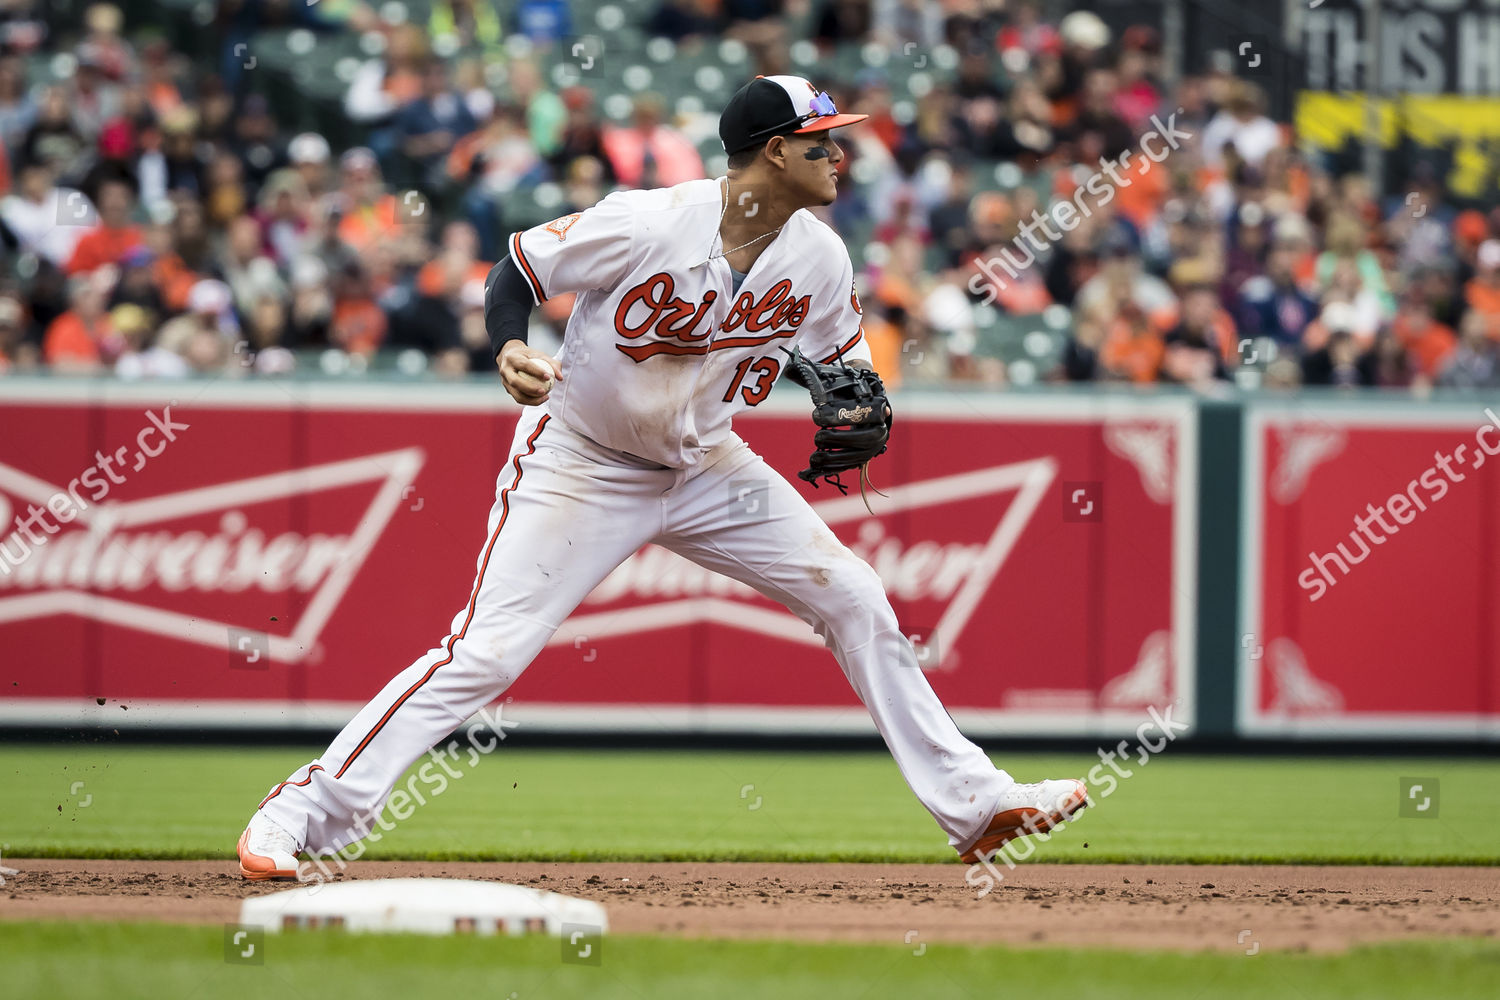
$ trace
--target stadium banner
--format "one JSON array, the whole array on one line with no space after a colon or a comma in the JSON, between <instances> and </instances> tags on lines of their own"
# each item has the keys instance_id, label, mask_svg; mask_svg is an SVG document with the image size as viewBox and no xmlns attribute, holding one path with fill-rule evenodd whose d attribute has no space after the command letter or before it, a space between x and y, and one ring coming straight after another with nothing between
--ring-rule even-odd
<instances>
[{"instance_id":1,"label":"stadium banner","mask_svg":"<svg viewBox=\"0 0 1500 1000\"><path fill-rule=\"evenodd\" d=\"M1382 0L1380 23L1380 94L1500 96L1500 7L1491 0ZM1301 4L1289 8L1289 23L1300 26L1304 75L1302 85L1307 90L1345 93L1366 90L1365 21L1371 0L1325 0L1311 7Z\"/></svg>"},{"instance_id":2,"label":"stadium banner","mask_svg":"<svg viewBox=\"0 0 1500 1000\"><path fill-rule=\"evenodd\" d=\"M1376 108L1380 144L1394 155L1418 155L1436 169L1448 196L1482 203L1493 199L1495 147L1500 137L1500 6L1489 0L1384 0L1381 18L1381 77ZM1365 18L1370 5L1364 0L1325 0L1309 9L1306 4L1290 5L1287 16L1298 45L1294 67L1287 74L1295 92L1293 117L1298 137L1326 151L1348 153L1366 142L1370 107L1366 100ZM1392 162L1392 172L1405 172L1401 164Z\"/></svg>"},{"instance_id":3,"label":"stadium banner","mask_svg":"<svg viewBox=\"0 0 1500 1000\"><path fill-rule=\"evenodd\" d=\"M1494 614L1500 570L1500 399L1403 405L1303 400L1247 402L1244 425L1241 620L1237 729L1244 736L1500 739L1500 619Z\"/></svg>"},{"instance_id":4,"label":"stadium banner","mask_svg":"<svg viewBox=\"0 0 1500 1000\"><path fill-rule=\"evenodd\" d=\"M452 616L468 601L486 521L519 411L496 385L409 386L312 382L97 384L13 379L5 384L0 417L10 432L0 444L0 723L72 726L337 727L399 670L445 638ZM900 394L891 450L874 464L873 517L857 496L797 484L839 535L878 570L935 689L971 734L1127 735L1164 713L1177 723L1194 721L1197 434L1193 402L1182 396ZM870 733L874 729L831 655L806 623L748 589L649 545L604 580L506 695L505 718L536 731ZM805 397L781 392L737 421L739 432L783 474L802 468L812 444Z\"/></svg>"}]
</instances>

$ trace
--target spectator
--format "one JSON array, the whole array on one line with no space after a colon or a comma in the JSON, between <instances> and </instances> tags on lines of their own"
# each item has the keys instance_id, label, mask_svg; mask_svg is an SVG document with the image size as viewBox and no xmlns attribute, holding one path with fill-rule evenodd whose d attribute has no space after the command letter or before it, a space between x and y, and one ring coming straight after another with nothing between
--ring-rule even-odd
<instances>
[{"instance_id":1,"label":"spectator","mask_svg":"<svg viewBox=\"0 0 1500 1000\"><path fill-rule=\"evenodd\" d=\"M1341 212L1329 217L1326 228L1326 251L1316 259L1316 277L1320 286L1356 302L1363 312L1361 325L1373 337L1373 326L1394 314L1395 302L1387 283L1380 258L1367 247L1368 230L1363 222L1354 214Z\"/></svg>"},{"instance_id":2,"label":"spectator","mask_svg":"<svg viewBox=\"0 0 1500 1000\"><path fill-rule=\"evenodd\" d=\"M142 86L145 98L152 113L158 118L163 117L180 107L184 101L178 83L180 58L173 54L168 43L162 39L157 39L145 44L142 53Z\"/></svg>"},{"instance_id":3,"label":"spectator","mask_svg":"<svg viewBox=\"0 0 1500 1000\"><path fill-rule=\"evenodd\" d=\"M502 35L502 27L494 5L480 0L437 0L432 5L428 23L428 35L435 40L442 39L455 50L481 49L487 58L499 54Z\"/></svg>"},{"instance_id":4,"label":"spectator","mask_svg":"<svg viewBox=\"0 0 1500 1000\"><path fill-rule=\"evenodd\" d=\"M463 284L457 297L457 304L459 308L457 351L462 352L464 366L461 371L488 373L495 368L495 357L486 328L484 316L485 292L484 280L471 278Z\"/></svg>"},{"instance_id":5,"label":"spectator","mask_svg":"<svg viewBox=\"0 0 1500 1000\"><path fill-rule=\"evenodd\" d=\"M942 42L943 16L941 5L928 3L923 0L878 0L873 5L873 23L869 33L873 41L893 51L906 53L908 44L925 52Z\"/></svg>"},{"instance_id":6,"label":"spectator","mask_svg":"<svg viewBox=\"0 0 1500 1000\"><path fill-rule=\"evenodd\" d=\"M535 63L529 59L517 59L510 62L507 83L511 100L522 110L527 133L538 155L544 159L552 157L560 148L569 114L562 98L547 88Z\"/></svg>"},{"instance_id":7,"label":"spectator","mask_svg":"<svg viewBox=\"0 0 1500 1000\"><path fill-rule=\"evenodd\" d=\"M181 355L164 349L153 342L154 319L140 306L127 303L115 307L110 314L111 325L125 347L115 365L115 374L121 378L128 379L185 377L191 371L186 361Z\"/></svg>"},{"instance_id":8,"label":"spectator","mask_svg":"<svg viewBox=\"0 0 1500 1000\"><path fill-rule=\"evenodd\" d=\"M567 88L561 96L566 110L566 119L560 135L559 146L549 161L555 172L561 172L575 159L586 156L598 159L609 172L608 158L604 148L602 126L597 117L592 90L580 86ZM607 175L609 182L614 180L614 174L610 171Z\"/></svg>"},{"instance_id":9,"label":"spectator","mask_svg":"<svg viewBox=\"0 0 1500 1000\"><path fill-rule=\"evenodd\" d=\"M158 335L158 342L162 348L180 355L187 359L190 366L199 371L214 370L217 366L214 357L227 358L233 344L239 340L239 326L232 312L232 293L227 285L215 279L201 279L192 286L186 305L187 311L164 324ZM208 347L209 340L221 342L222 351Z\"/></svg>"},{"instance_id":10,"label":"spectator","mask_svg":"<svg viewBox=\"0 0 1500 1000\"><path fill-rule=\"evenodd\" d=\"M258 189L273 170L280 166L281 155L277 138L277 126L265 98L258 94L251 94L245 100L239 114L234 119L229 147L235 157L241 164L245 183L252 189Z\"/></svg>"},{"instance_id":11,"label":"spectator","mask_svg":"<svg viewBox=\"0 0 1500 1000\"><path fill-rule=\"evenodd\" d=\"M580 156L570 162L564 180L564 208L569 212L579 212L598 203L605 196L606 170L603 162L593 156Z\"/></svg>"},{"instance_id":12,"label":"spectator","mask_svg":"<svg viewBox=\"0 0 1500 1000\"><path fill-rule=\"evenodd\" d=\"M37 116L37 103L26 85L24 64L15 55L0 55L0 143L7 149L18 149Z\"/></svg>"},{"instance_id":13,"label":"spectator","mask_svg":"<svg viewBox=\"0 0 1500 1000\"><path fill-rule=\"evenodd\" d=\"M67 96L74 124L86 140L92 141L97 138L105 123L119 116L122 110L122 96L118 85L107 78L103 70L103 53L90 43L83 43L77 50L77 64Z\"/></svg>"},{"instance_id":14,"label":"spectator","mask_svg":"<svg viewBox=\"0 0 1500 1000\"><path fill-rule=\"evenodd\" d=\"M242 215L230 222L217 269L231 290L235 309L240 316L250 316L257 302L264 298L282 299L286 296L287 290L273 261L263 253L261 225L252 216Z\"/></svg>"},{"instance_id":15,"label":"spectator","mask_svg":"<svg viewBox=\"0 0 1500 1000\"><path fill-rule=\"evenodd\" d=\"M9 295L0 296L0 375L35 369L40 359L36 346L28 341L25 318L25 308L17 299Z\"/></svg>"},{"instance_id":16,"label":"spectator","mask_svg":"<svg viewBox=\"0 0 1500 1000\"><path fill-rule=\"evenodd\" d=\"M96 217L93 205L81 192L55 185L53 168L45 162L33 161L21 167L15 192L0 199L0 221L7 231L6 241L22 252L36 253L53 266L61 268L72 258L74 249L89 223Z\"/></svg>"},{"instance_id":17,"label":"spectator","mask_svg":"<svg viewBox=\"0 0 1500 1000\"><path fill-rule=\"evenodd\" d=\"M1468 308L1482 317L1485 325L1486 334L1493 340L1500 339L1500 240L1490 239L1479 245L1476 257L1476 273L1464 288L1464 298Z\"/></svg>"},{"instance_id":18,"label":"spectator","mask_svg":"<svg viewBox=\"0 0 1500 1000\"><path fill-rule=\"evenodd\" d=\"M1113 102L1115 112L1133 132L1140 134L1151 128L1150 116L1159 110L1161 103L1161 94L1149 76L1151 57L1148 50L1156 47L1154 36L1127 36L1127 40L1137 43L1124 48L1120 55L1118 65L1118 83Z\"/></svg>"},{"instance_id":19,"label":"spectator","mask_svg":"<svg viewBox=\"0 0 1500 1000\"><path fill-rule=\"evenodd\" d=\"M123 18L120 8L111 3L93 3L84 12L84 25L86 32L83 43L88 48L99 71L108 80L118 82L132 78L136 71L136 58L132 46L121 37Z\"/></svg>"},{"instance_id":20,"label":"spectator","mask_svg":"<svg viewBox=\"0 0 1500 1000\"><path fill-rule=\"evenodd\" d=\"M722 25L714 10L713 5L702 0L662 0L645 23L645 30L652 36L667 38L677 42L709 36L718 33ZM862 8L867 7L864 2L844 5Z\"/></svg>"},{"instance_id":21,"label":"spectator","mask_svg":"<svg viewBox=\"0 0 1500 1000\"><path fill-rule=\"evenodd\" d=\"M1223 165L1225 147L1231 147L1239 161L1258 169L1270 152L1283 144L1281 129L1262 112L1264 98L1259 88L1248 82L1236 80L1225 108L1209 121L1201 136L1201 148L1204 159L1211 166Z\"/></svg>"},{"instance_id":22,"label":"spectator","mask_svg":"<svg viewBox=\"0 0 1500 1000\"><path fill-rule=\"evenodd\" d=\"M286 308L281 297L266 295L255 300L250 306L245 327L247 357L242 355L238 361L243 367L247 363L257 374L268 375L287 374L295 369L295 357L286 346L290 335Z\"/></svg>"},{"instance_id":23,"label":"spectator","mask_svg":"<svg viewBox=\"0 0 1500 1000\"><path fill-rule=\"evenodd\" d=\"M1201 280L1183 287L1181 299L1181 319L1164 337L1164 350L1161 377L1165 381L1197 386L1228 378L1225 359L1235 360L1237 353L1236 333L1232 319L1220 305L1215 289L1209 281Z\"/></svg>"},{"instance_id":24,"label":"spectator","mask_svg":"<svg viewBox=\"0 0 1500 1000\"><path fill-rule=\"evenodd\" d=\"M43 91L34 120L21 142L20 157L23 162L42 162L47 164L57 176L66 176L80 168L89 145L73 122L66 93L61 87L51 86Z\"/></svg>"},{"instance_id":25,"label":"spectator","mask_svg":"<svg viewBox=\"0 0 1500 1000\"><path fill-rule=\"evenodd\" d=\"M329 143L318 133L300 133L289 142L287 156L292 168L297 172L310 197L321 197L332 189L334 181L328 165L331 155Z\"/></svg>"},{"instance_id":26,"label":"spectator","mask_svg":"<svg viewBox=\"0 0 1500 1000\"><path fill-rule=\"evenodd\" d=\"M1358 320L1354 307L1348 303L1336 301L1326 306L1320 314L1317 325L1327 331L1326 335L1318 338L1320 346L1305 355L1302 362L1302 380L1305 385L1328 386L1369 386L1375 384L1374 355L1372 350L1362 349L1354 331Z\"/></svg>"},{"instance_id":27,"label":"spectator","mask_svg":"<svg viewBox=\"0 0 1500 1000\"><path fill-rule=\"evenodd\" d=\"M1104 344L1106 331L1105 324L1095 317L1084 315L1079 318L1065 346L1061 360L1059 373L1062 379L1071 382L1091 382L1100 376L1099 354Z\"/></svg>"},{"instance_id":28,"label":"spectator","mask_svg":"<svg viewBox=\"0 0 1500 1000\"><path fill-rule=\"evenodd\" d=\"M1097 134L1100 145L1100 155L1116 160L1134 145L1135 137L1128 123L1115 111L1115 97L1120 83L1115 73L1109 69L1099 68L1090 71L1084 79L1080 109L1067 133L1068 138L1076 144L1088 133ZM1083 162L1092 162L1094 157L1083 158Z\"/></svg>"},{"instance_id":29,"label":"spectator","mask_svg":"<svg viewBox=\"0 0 1500 1000\"><path fill-rule=\"evenodd\" d=\"M44 361L56 372L74 374L92 374L103 370L107 362L112 361L119 350L106 308L107 298L114 281L113 268L102 268L92 273L80 274L70 280L68 287L69 308L56 318L46 329L42 350Z\"/></svg>"},{"instance_id":30,"label":"spectator","mask_svg":"<svg viewBox=\"0 0 1500 1000\"><path fill-rule=\"evenodd\" d=\"M743 42L749 50L752 63L760 74L769 75L781 73L785 69L786 27L783 15L785 0L722 0L721 8L727 24L723 36Z\"/></svg>"},{"instance_id":31,"label":"spectator","mask_svg":"<svg viewBox=\"0 0 1500 1000\"><path fill-rule=\"evenodd\" d=\"M340 188L330 197L334 214L337 218L337 238L355 255L365 252L381 241L393 236L398 223L396 198L385 192L376 157L369 148L357 147L346 152L340 159Z\"/></svg>"},{"instance_id":32,"label":"spectator","mask_svg":"<svg viewBox=\"0 0 1500 1000\"><path fill-rule=\"evenodd\" d=\"M344 101L344 111L352 121L366 125L381 125L386 123L404 106L421 95L422 68L430 56L427 41L421 28L413 24L404 24L389 31L384 53L361 64L352 79Z\"/></svg>"},{"instance_id":33,"label":"spectator","mask_svg":"<svg viewBox=\"0 0 1500 1000\"><path fill-rule=\"evenodd\" d=\"M212 265L212 247L202 208L196 200L180 196L173 202L170 215L163 213L170 221L164 230L153 227L155 239L151 248L156 255L156 270L167 307L173 311L185 310L191 289L197 280L208 273Z\"/></svg>"},{"instance_id":34,"label":"spectator","mask_svg":"<svg viewBox=\"0 0 1500 1000\"><path fill-rule=\"evenodd\" d=\"M292 297L290 310L287 318L291 344L304 348L326 346L329 342L333 310L333 298L328 286L329 271L322 258L315 256L304 256L294 263L291 274Z\"/></svg>"},{"instance_id":35,"label":"spectator","mask_svg":"<svg viewBox=\"0 0 1500 1000\"><path fill-rule=\"evenodd\" d=\"M1438 384L1447 387L1466 389L1489 389L1500 388L1500 344L1490 337L1486 318L1478 312L1470 312L1464 319L1461 327L1459 344L1444 364L1438 378Z\"/></svg>"},{"instance_id":36,"label":"spectator","mask_svg":"<svg viewBox=\"0 0 1500 1000\"><path fill-rule=\"evenodd\" d=\"M636 99L630 127L606 126L603 133L604 150L615 175L621 183L631 187L669 186L704 176L703 164L693 144L676 129L662 123L664 107L659 96L644 95Z\"/></svg>"},{"instance_id":37,"label":"spectator","mask_svg":"<svg viewBox=\"0 0 1500 1000\"><path fill-rule=\"evenodd\" d=\"M1135 305L1148 320L1162 330L1172 323L1177 305L1175 295L1165 281L1142 270L1140 259L1129 240L1120 230L1115 229L1106 236L1100 248L1101 266L1099 273L1087 281L1078 290L1074 308L1087 312L1100 307L1123 306L1126 302Z\"/></svg>"},{"instance_id":38,"label":"spectator","mask_svg":"<svg viewBox=\"0 0 1500 1000\"><path fill-rule=\"evenodd\" d=\"M155 253L144 243L127 252L121 260L119 279L110 297L111 309L126 304L133 305L143 313L148 323L156 325L168 312L161 290L158 286Z\"/></svg>"},{"instance_id":39,"label":"spectator","mask_svg":"<svg viewBox=\"0 0 1500 1000\"><path fill-rule=\"evenodd\" d=\"M1462 211L1437 170L1420 160L1384 191L1334 155L1318 158L1288 144L1260 89L1221 69L1181 77L1166 94L1157 31L1122 21L1118 37L1090 10L1053 20L1037 0L997 2L710 0L658 4L655 28L681 40L680 58L636 51L636 26L609 38L611 54L647 64L668 96L640 95L628 124L606 125L589 86L552 93L546 73L572 29L561 0L500 7L474 0L432 0L412 24L356 0L308 7L236 3L206 53L177 52L165 39L125 41L119 7L95 2L59 45L38 49L49 29L36 0L15 0L0 12L0 244L15 263L0 291L0 369L23 369L51 332L59 363L139 377L160 370L272 375L295 367L289 348L421 349L435 372L489 371L474 283L535 203L515 194L547 180L561 187L554 214L585 210L615 186L667 185L703 175L697 145L712 137L715 107L693 111L688 57L730 38L749 45L762 73L787 60L783 22L815 23L824 58L817 85L870 120L848 135L837 203L820 213L865 261L858 280L870 290L865 333L880 362L911 381L951 377L1003 386L1007 372L975 324L975 298L1020 315L1057 303L1071 311L1073 334L1053 377L1213 385L1238 363L1239 338L1274 341L1281 355L1264 370L1263 385L1332 384L1487 385L1500 335L1500 211ZM233 47L271 26L355 33L374 58L354 68L338 134L302 133L283 146L285 118L246 85L283 75L245 74ZM1188 140L1170 159L1100 193L1085 190L1102 157L1134 148L1152 116L1171 111ZM1041 247L1021 237L1033 213L1081 197L1092 209ZM955 72L905 77L942 39L958 50ZM55 85L27 88L28 71L76 56L78 72ZM108 315L93 318L87 283L67 286L64 271L110 283ZM556 334L571 308L564 294L539 309L535 325ZM849 68L842 55L876 46L891 56L880 70ZM237 81L205 71L195 56L216 54ZM223 286L231 303L210 313L188 304L217 294ZM990 262L1007 251L1021 264L1014 277Z\"/></svg>"},{"instance_id":40,"label":"spectator","mask_svg":"<svg viewBox=\"0 0 1500 1000\"><path fill-rule=\"evenodd\" d=\"M1113 320L1108 322L1103 345L1099 353L1099 364L1104 375L1110 379L1140 383L1149 383L1158 379L1166 353L1165 341L1159 328L1136 302L1126 298L1121 302Z\"/></svg>"},{"instance_id":41,"label":"spectator","mask_svg":"<svg viewBox=\"0 0 1500 1000\"><path fill-rule=\"evenodd\" d=\"M304 249L310 229L311 203L310 194L301 174L290 168L284 168L269 176L261 189L255 216L260 225L264 238L264 249L279 269L285 270Z\"/></svg>"},{"instance_id":42,"label":"spectator","mask_svg":"<svg viewBox=\"0 0 1500 1000\"><path fill-rule=\"evenodd\" d=\"M561 40L572 34L572 22L568 3L564 0L518 0L515 18L517 30L531 40L533 44L544 47Z\"/></svg>"},{"instance_id":43,"label":"spectator","mask_svg":"<svg viewBox=\"0 0 1500 1000\"><path fill-rule=\"evenodd\" d=\"M163 164L166 177L166 191L180 192L195 198L202 198L206 192L207 162L198 141L199 115L193 107L184 105L164 116L161 122Z\"/></svg>"},{"instance_id":44,"label":"spectator","mask_svg":"<svg viewBox=\"0 0 1500 1000\"><path fill-rule=\"evenodd\" d=\"M385 340L387 322L385 315L375 300L369 274L357 261L346 265L333 279L333 312L329 330L329 343L349 353L369 357Z\"/></svg>"},{"instance_id":45,"label":"spectator","mask_svg":"<svg viewBox=\"0 0 1500 1000\"><path fill-rule=\"evenodd\" d=\"M1242 336L1250 338L1268 337L1284 348L1295 349L1301 342L1304 332L1318 312L1317 303L1300 289L1293 273L1297 252L1294 246L1278 240L1267 257L1265 273L1247 280L1240 288L1241 307L1240 326Z\"/></svg>"},{"instance_id":46,"label":"spectator","mask_svg":"<svg viewBox=\"0 0 1500 1000\"><path fill-rule=\"evenodd\" d=\"M130 184L121 178L102 181L97 191L98 225L88 230L79 238L65 267L66 274L75 275L91 272L105 265L117 265L128 251L142 244L141 229L131 222L135 196Z\"/></svg>"},{"instance_id":47,"label":"spectator","mask_svg":"<svg viewBox=\"0 0 1500 1000\"><path fill-rule=\"evenodd\" d=\"M396 128L402 153L417 164L422 182L431 189L435 189L443 183L442 169L445 159L457 139L474 131L476 123L463 100L452 88L447 61L433 56L427 60L422 71L422 93L418 98L403 107L397 119Z\"/></svg>"}]
</instances>

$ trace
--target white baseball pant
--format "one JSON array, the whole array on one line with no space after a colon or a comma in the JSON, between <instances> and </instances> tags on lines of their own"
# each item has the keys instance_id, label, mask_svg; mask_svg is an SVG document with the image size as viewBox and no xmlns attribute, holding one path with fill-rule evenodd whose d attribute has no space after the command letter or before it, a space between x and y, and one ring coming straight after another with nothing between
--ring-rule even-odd
<instances>
[{"instance_id":1,"label":"white baseball pant","mask_svg":"<svg viewBox=\"0 0 1500 1000\"><path fill-rule=\"evenodd\" d=\"M601 447L545 413L520 420L507 464L502 470L470 601L454 618L451 635L391 680L348 724L323 754L278 785L260 807L313 854L329 854L367 835L369 824L409 765L511 686L574 609L619 563L650 541L757 589L810 623L827 644L870 713L907 783L957 847L965 847L980 835L1012 778L960 733L929 685L874 570L839 541L799 493L737 437L689 470L664 469ZM730 517L730 481L764 483L764 517Z\"/></svg>"}]
</instances>

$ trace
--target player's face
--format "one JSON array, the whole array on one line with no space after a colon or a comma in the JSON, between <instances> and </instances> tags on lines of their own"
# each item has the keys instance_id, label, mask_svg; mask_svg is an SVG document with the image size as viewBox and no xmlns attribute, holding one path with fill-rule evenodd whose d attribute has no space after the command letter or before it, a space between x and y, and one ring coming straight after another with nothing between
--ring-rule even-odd
<instances>
[{"instance_id":1,"label":"player's face","mask_svg":"<svg viewBox=\"0 0 1500 1000\"><path fill-rule=\"evenodd\" d=\"M788 180L805 198L807 204L829 205L835 200L837 191L837 165L844 157L841 147L834 141L829 130L818 132L788 136Z\"/></svg>"}]
</instances>

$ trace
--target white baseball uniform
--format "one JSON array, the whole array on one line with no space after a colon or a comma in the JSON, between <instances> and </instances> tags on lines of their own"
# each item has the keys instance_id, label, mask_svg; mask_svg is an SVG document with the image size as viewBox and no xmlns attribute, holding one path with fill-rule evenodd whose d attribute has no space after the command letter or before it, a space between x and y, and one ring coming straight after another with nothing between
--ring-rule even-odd
<instances>
[{"instance_id":1,"label":"white baseball uniform","mask_svg":"<svg viewBox=\"0 0 1500 1000\"><path fill-rule=\"evenodd\" d=\"M445 639L390 681L319 757L276 787L260 808L313 853L331 853L364 835L355 818L373 816L410 764L512 685L571 612L616 566L647 542L655 542L785 604L824 639L867 708L907 782L958 848L978 838L1012 780L959 732L926 680L873 569L840 542L797 491L732 432L733 415L766 399L781 369L781 346L797 346L813 360L868 358L847 250L834 232L804 209L795 213L759 256L737 291L718 236L726 196L722 180L697 180L669 188L614 193L592 208L512 236L509 250L539 302L559 292L577 291L560 359L563 375L546 404L523 415L501 474L472 593ZM756 483L762 497L731 496L731 484Z\"/></svg>"}]
</instances>

